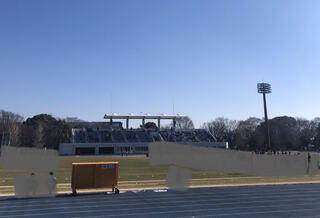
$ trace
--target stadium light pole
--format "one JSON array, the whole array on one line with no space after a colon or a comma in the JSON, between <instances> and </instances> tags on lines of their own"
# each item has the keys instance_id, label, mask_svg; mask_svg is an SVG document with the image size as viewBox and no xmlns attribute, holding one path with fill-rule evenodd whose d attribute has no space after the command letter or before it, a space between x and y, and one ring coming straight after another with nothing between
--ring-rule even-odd
<instances>
[{"instance_id":1,"label":"stadium light pole","mask_svg":"<svg viewBox=\"0 0 320 218\"><path fill-rule=\"evenodd\" d=\"M271 92L271 85L267 83L258 83L257 86L258 93L263 94L264 112L265 119L266 131L266 139L267 145L269 150L271 150L270 134L269 127L267 112L266 98L266 94L272 93Z\"/></svg>"}]
</instances>

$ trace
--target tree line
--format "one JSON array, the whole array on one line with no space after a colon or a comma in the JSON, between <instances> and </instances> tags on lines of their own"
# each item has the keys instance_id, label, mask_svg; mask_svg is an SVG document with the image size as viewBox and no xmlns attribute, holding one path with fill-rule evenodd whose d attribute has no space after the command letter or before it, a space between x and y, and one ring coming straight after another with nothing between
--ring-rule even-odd
<instances>
[{"instance_id":1,"label":"tree line","mask_svg":"<svg viewBox=\"0 0 320 218\"><path fill-rule=\"evenodd\" d=\"M18 114L2 110L0 110L0 139L1 145L7 145L9 144L15 146L32 147L43 148L58 149L60 143L66 142L70 142L71 132L71 128L65 120L61 119L54 118L53 116L46 114L40 114L28 119L24 120L22 116Z\"/></svg>"},{"instance_id":2,"label":"tree line","mask_svg":"<svg viewBox=\"0 0 320 218\"><path fill-rule=\"evenodd\" d=\"M280 116L269 120L270 132L271 150L277 151L282 150L320 150L320 118L316 118L312 120L309 120L301 118L297 118L286 116ZM244 150L261 151L267 150L266 127L265 123L262 119L251 117L245 120L238 121L220 117L212 121L204 123L201 127L208 130L219 141L227 141L230 147L234 149Z\"/></svg>"},{"instance_id":3,"label":"tree line","mask_svg":"<svg viewBox=\"0 0 320 218\"><path fill-rule=\"evenodd\" d=\"M84 122L76 118L59 119L47 114L40 114L24 120L22 116L18 114L2 110L0 110L0 139L1 145L9 145L19 146L58 149L60 143L70 142L71 134L71 126L67 123L78 122ZM280 116L269 120L271 145L271 150L320 150L320 118L315 118L311 120L286 116ZM202 124L200 128L203 128L210 132L218 141L229 142L229 148L243 150L262 151L267 150L266 144L265 127L265 123L261 118L251 117L245 120L233 120L226 118L220 117L213 120ZM194 129L193 121L188 117L181 120L177 120L176 129ZM145 126L156 127L151 122ZM172 124L163 128L170 129Z\"/></svg>"}]
</instances>

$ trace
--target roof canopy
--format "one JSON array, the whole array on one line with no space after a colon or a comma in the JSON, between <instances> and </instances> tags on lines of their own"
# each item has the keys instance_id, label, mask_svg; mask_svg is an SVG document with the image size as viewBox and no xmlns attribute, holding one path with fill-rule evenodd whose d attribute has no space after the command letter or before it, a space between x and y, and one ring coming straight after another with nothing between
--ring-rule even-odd
<instances>
[{"instance_id":1,"label":"roof canopy","mask_svg":"<svg viewBox=\"0 0 320 218\"><path fill-rule=\"evenodd\" d=\"M104 119L179 119L187 117L184 115L178 115L180 114L174 115L168 115L162 114L158 115L144 114L116 114L112 113L114 114L106 114L104 115Z\"/></svg>"}]
</instances>

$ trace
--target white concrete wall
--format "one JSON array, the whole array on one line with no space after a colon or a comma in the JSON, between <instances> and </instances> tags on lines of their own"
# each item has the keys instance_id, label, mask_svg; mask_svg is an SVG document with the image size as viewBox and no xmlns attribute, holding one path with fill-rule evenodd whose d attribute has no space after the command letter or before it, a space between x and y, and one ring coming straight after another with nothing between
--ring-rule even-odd
<instances>
[{"instance_id":1,"label":"white concrete wall","mask_svg":"<svg viewBox=\"0 0 320 218\"><path fill-rule=\"evenodd\" d=\"M148 143L115 143L117 144L111 143L64 143L59 145L59 154L62 155L75 155L76 153L76 148L82 148L86 147L95 148L95 154L99 155L99 148L108 147L114 147L114 154L121 154L121 152L116 148L123 147L130 147L130 154L136 154L134 153L144 154L148 153L147 151L143 151L135 152L135 147L139 147L148 146Z\"/></svg>"},{"instance_id":2,"label":"white concrete wall","mask_svg":"<svg viewBox=\"0 0 320 218\"><path fill-rule=\"evenodd\" d=\"M135 147L149 147L149 143L64 143L59 145L59 154L62 155L75 155L76 153L76 148L86 147L95 148L95 154L98 155L99 153L99 148L106 147L114 147L114 154L121 154L119 147L130 147L130 154L146 154L149 152L147 151L136 151ZM186 144L197 146L210 147L226 148L228 143L224 142L191 142Z\"/></svg>"}]
</instances>

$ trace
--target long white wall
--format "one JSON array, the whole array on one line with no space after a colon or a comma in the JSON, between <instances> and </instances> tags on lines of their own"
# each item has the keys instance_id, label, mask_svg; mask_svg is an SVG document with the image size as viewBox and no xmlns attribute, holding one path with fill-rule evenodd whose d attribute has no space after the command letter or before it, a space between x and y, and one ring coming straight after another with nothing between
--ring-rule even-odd
<instances>
[{"instance_id":1,"label":"long white wall","mask_svg":"<svg viewBox=\"0 0 320 218\"><path fill-rule=\"evenodd\" d=\"M59 149L59 154L62 155L76 155L76 148L94 148L95 150L94 154L99 155L99 149L102 148L113 148L114 150L114 154L122 154L126 153L131 154L147 154L148 152L149 143L143 143L139 142L141 143L66 143L60 144ZM194 142L190 143L180 143L182 144L186 144L196 146L210 147L221 148L228 148L228 143L226 142Z\"/></svg>"}]
</instances>

